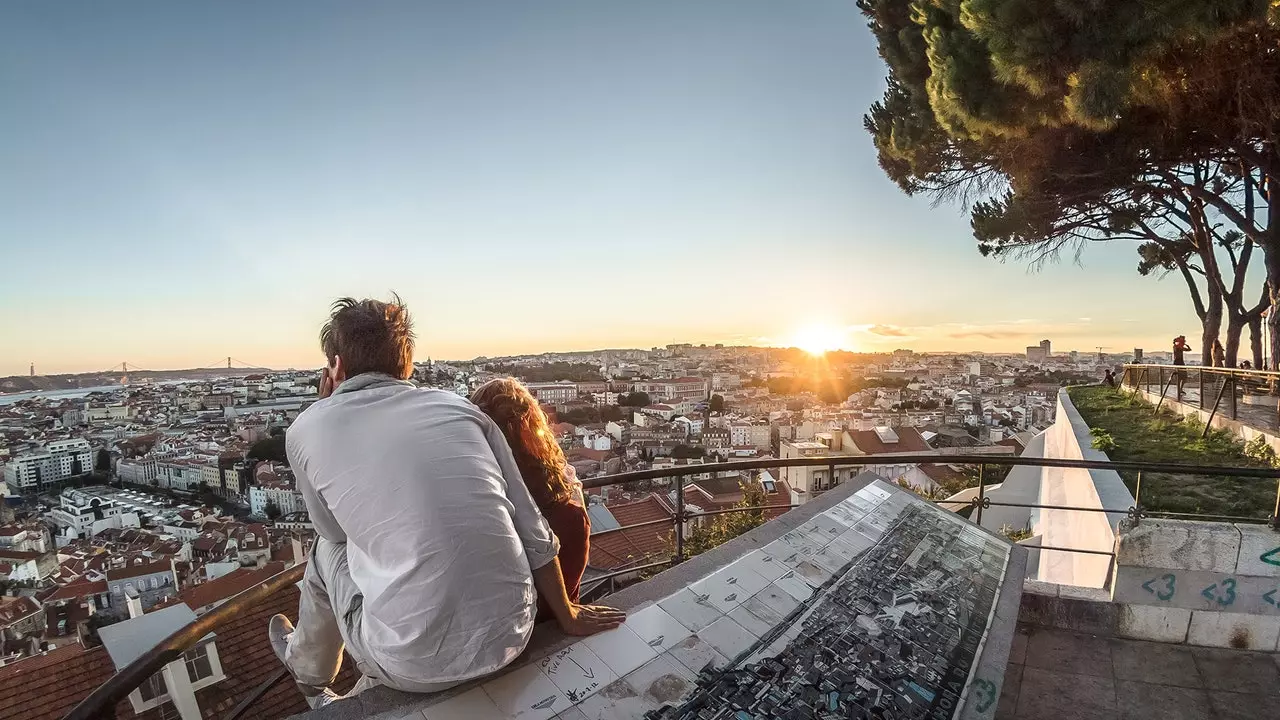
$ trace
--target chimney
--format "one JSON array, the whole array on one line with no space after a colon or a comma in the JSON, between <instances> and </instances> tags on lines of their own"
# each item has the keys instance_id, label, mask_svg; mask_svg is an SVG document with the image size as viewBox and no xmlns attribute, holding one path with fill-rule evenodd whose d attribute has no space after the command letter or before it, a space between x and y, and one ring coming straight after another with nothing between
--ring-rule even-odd
<instances>
[{"instance_id":1,"label":"chimney","mask_svg":"<svg viewBox=\"0 0 1280 720\"><path fill-rule=\"evenodd\" d=\"M130 619L142 616L144 613L139 595L135 589L128 589L126 592L126 602Z\"/></svg>"}]
</instances>

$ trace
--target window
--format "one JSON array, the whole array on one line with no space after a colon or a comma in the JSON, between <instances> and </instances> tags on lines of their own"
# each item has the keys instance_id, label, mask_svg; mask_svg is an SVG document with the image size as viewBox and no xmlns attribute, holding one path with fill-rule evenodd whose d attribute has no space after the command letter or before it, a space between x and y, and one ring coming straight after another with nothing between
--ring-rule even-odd
<instances>
[{"instance_id":1,"label":"window","mask_svg":"<svg viewBox=\"0 0 1280 720\"><path fill-rule=\"evenodd\" d=\"M210 677L214 674L212 664L208 655L208 643L200 645L185 652L184 657L189 677L192 683Z\"/></svg>"},{"instance_id":2,"label":"window","mask_svg":"<svg viewBox=\"0 0 1280 720\"><path fill-rule=\"evenodd\" d=\"M139 686L139 690L141 697L144 702L149 702L167 694L167 688L164 681L162 672L157 672L148 678L143 684Z\"/></svg>"}]
</instances>

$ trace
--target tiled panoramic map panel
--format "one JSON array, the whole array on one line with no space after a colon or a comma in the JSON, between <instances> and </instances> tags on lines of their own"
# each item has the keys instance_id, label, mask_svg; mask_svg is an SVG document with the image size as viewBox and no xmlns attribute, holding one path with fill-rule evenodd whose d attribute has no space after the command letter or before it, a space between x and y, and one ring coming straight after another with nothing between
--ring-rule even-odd
<instances>
[{"instance_id":1,"label":"tiled panoramic map panel","mask_svg":"<svg viewBox=\"0 0 1280 720\"><path fill-rule=\"evenodd\" d=\"M655 720L703 720L767 718L951 718L960 705L961 695L982 644L1008 561L1008 545L925 503L913 502L897 507L882 539L836 571L808 600L802 602L725 666L702 669L695 689L680 702L650 711L645 717Z\"/></svg>"},{"instance_id":2,"label":"tiled panoramic map panel","mask_svg":"<svg viewBox=\"0 0 1280 720\"><path fill-rule=\"evenodd\" d=\"M1009 544L910 494L878 481L758 550L650 606L637 610L622 628L589 638L536 664L488 682L482 687L505 717L535 720L552 717L601 720L644 717L650 720L728 720L841 718L941 720L958 716L970 674L982 649L1009 558ZM436 720L437 707L426 708L426 720Z\"/></svg>"}]
</instances>

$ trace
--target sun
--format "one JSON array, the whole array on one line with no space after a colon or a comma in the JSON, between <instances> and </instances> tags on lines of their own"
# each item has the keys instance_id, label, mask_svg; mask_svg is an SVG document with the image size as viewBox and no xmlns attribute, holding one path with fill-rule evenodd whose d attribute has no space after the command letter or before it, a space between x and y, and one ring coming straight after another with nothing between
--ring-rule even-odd
<instances>
[{"instance_id":1,"label":"sun","mask_svg":"<svg viewBox=\"0 0 1280 720\"><path fill-rule=\"evenodd\" d=\"M841 349L846 341L845 334L836 328L825 325L810 325L798 329L792 336L792 345L799 348L812 355L819 356L829 351Z\"/></svg>"}]
</instances>

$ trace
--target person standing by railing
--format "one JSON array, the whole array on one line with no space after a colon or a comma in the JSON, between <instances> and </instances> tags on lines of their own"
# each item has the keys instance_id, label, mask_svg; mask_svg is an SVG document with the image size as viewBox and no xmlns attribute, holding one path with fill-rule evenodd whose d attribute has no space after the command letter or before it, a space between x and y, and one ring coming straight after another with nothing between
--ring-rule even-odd
<instances>
[{"instance_id":1,"label":"person standing by railing","mask_svg":"<svg viewBox=\"0 0 1280 720\"><path fill-rule=\"evenodd\" d=\"M507 440L528 490L560 543L558 557L569 599L578 602L580 582L588 561L591 526L581 485L552 432L545 413L527 388L514 378L502 378L486 382L471 395L471 401L492 418ZM551 618L550 608L539 598L539 621Z\"/></svg>"},{"instance_id":2,"label":"person standing by railing","mask_svg":"<svg viewBox=\"0 0 1280 720\"><path fill-rule=\"evenodd\" d=\"M286 452L318 537L302 582L297 628L283 614L272 617L269 630L272 646L314 708L337 697L328 687L338 675L344 644L363 676L358 688L380 683L407 692L436 692L501 669L521 654L533 630L537 597L543 597L566 634L585 635L618 626L626 616L610 608L578 605L569 599L557 558L558 543L531 497L507 442L492 420L465 399L447 391L419 389L407 380L413 369L413 332L409 314L397 297L392 303L347 298L337 301L320 337L326 361L317 402L300 414L287 434Z\"/></svg>"},{"instance_id":3,"label":"person standing by railing","mask_svg":"<svg viewBox=\"0 0 1280 720\"><path fill-rule=\"evenodd\" d=\"M1185 336L1180 335L1173 339L1173 365L1178 367L1185 366L1185 353L1193 349L1187 344ZM1185 371L1181 370L1175 370L1173 379L1176 384L1177 399L1180 401L1183 395L1183 385L1185 378Z\"/></svg>"}]
</instances>

